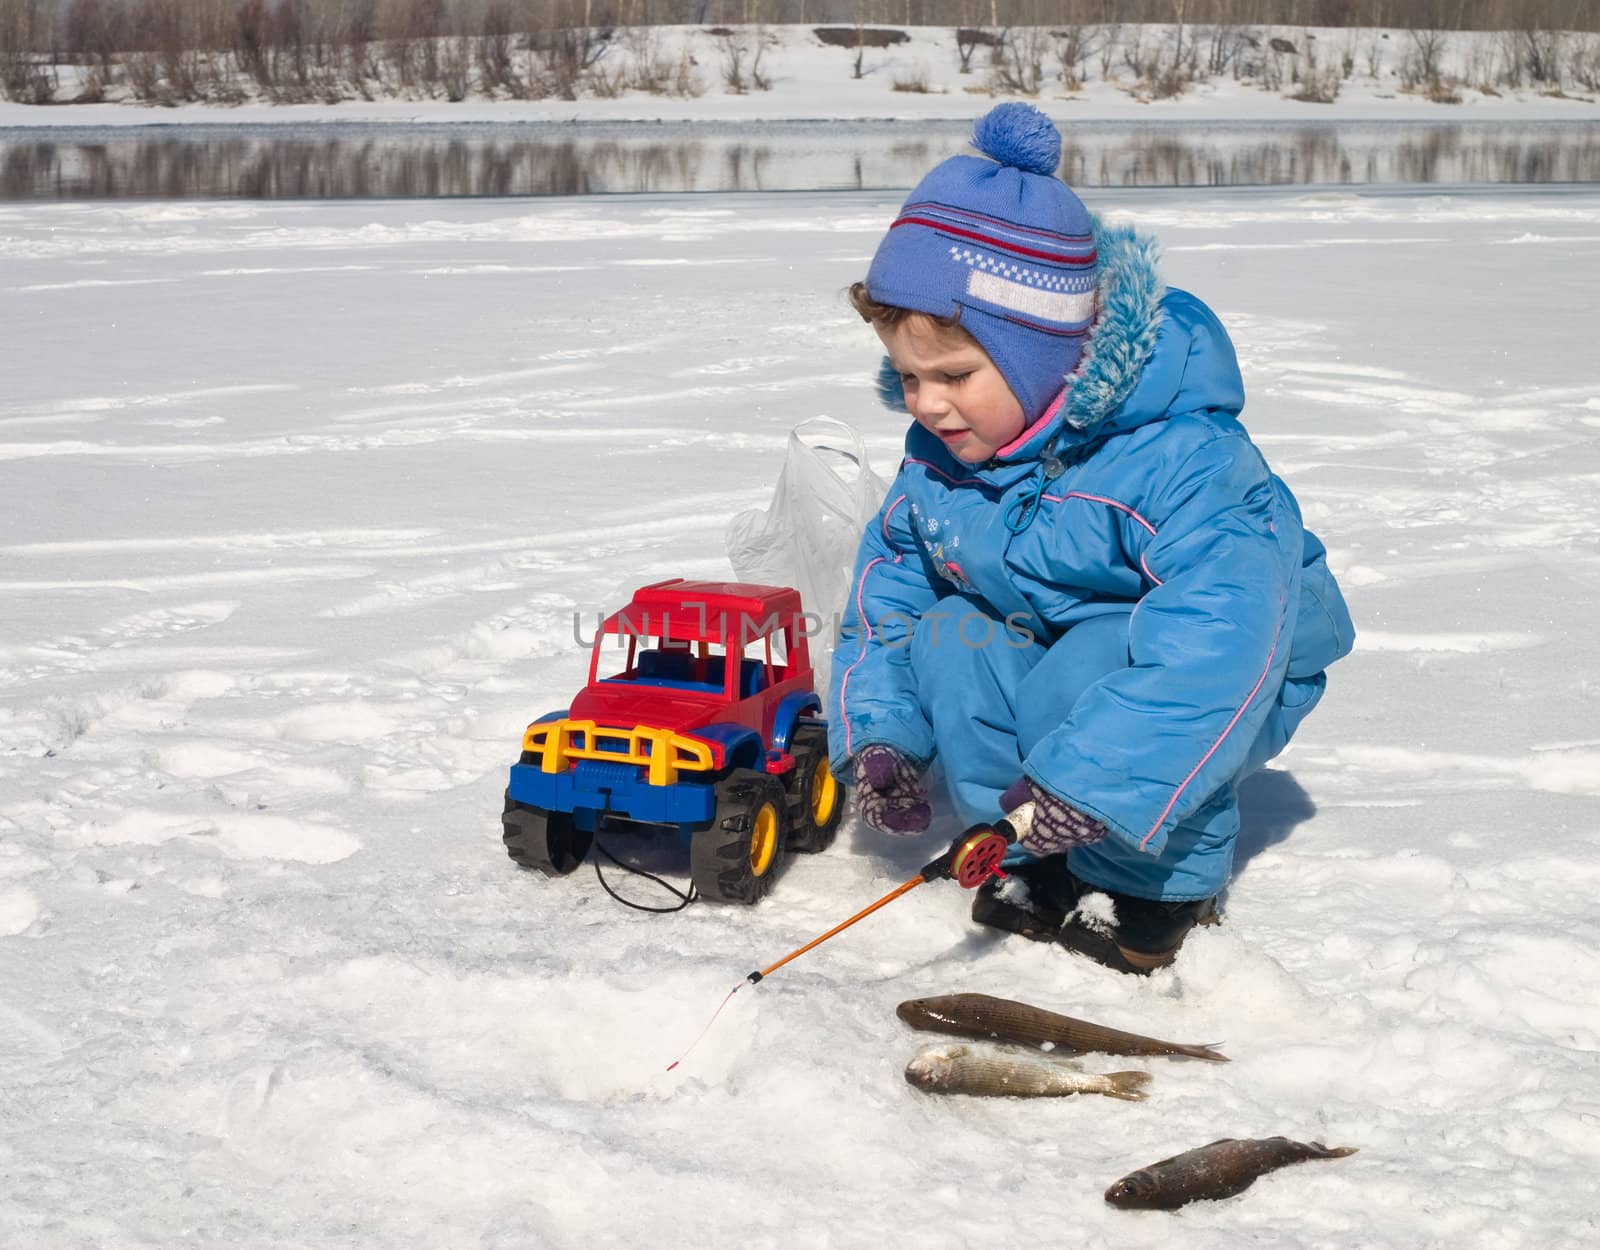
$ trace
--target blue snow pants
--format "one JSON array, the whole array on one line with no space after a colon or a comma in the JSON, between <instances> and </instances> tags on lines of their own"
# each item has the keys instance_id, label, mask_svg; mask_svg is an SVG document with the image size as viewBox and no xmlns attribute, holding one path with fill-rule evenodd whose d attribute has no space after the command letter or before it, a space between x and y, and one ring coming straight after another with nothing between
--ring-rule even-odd
<instances>
[{"instance_id":1,"label":"blue snow pants","mask_svg":"<svg viewBox=\"0 0 1600 1250\"><path fill-rule=\"evenodd\" d=\"M910 645L919 701L932 728L950 798L964 826L996 819L1000 794L1021 776L1023 761L1037 743L1068 720L1076 700L1101 677L1129 665L1129 609L1117 608L1074 625L1052 644L1008 645L1003 625L996 621L989 646L963 645L955 631L967 613L993 620L993 613L974 601L953 597L941 602L941 618L919 621ZM1172 832L1160 856L1141 851L1114 833L1094 844L1069 851L1068 866L1075 877L1096 887L1142 898L1174 901L1206 898L1218 893L1229 880L1238 828L1237 783L1281 751L1298 724L1321 697L1323 677L1285 685L1292 701L1287 706L1281 694L1239 772ZM967 636L981 639L986 630L973 624Z\"/></svg>"}]
</instances>

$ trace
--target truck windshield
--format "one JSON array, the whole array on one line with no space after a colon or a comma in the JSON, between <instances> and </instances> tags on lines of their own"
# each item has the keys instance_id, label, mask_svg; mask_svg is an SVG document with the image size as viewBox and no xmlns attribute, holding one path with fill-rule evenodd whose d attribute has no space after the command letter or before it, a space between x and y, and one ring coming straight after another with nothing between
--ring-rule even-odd
<instances>
[{"instance_id":1,"label":"truck windshield","mask_svg":"<svg viewBox=\"0 0 1600 1250\"><path fill-rule=\"evenodd\" d=\"M638 648L636 640L630 640L627 660L622 670L602 679L608 682L670 689L699 694L717 695L728 692L728 658L723 649L707 643L691 647L659 643ZM746 698L759 694L768 684L767 666L759 658L739 658L731 697Z\"/></svg>"}]
</instances>

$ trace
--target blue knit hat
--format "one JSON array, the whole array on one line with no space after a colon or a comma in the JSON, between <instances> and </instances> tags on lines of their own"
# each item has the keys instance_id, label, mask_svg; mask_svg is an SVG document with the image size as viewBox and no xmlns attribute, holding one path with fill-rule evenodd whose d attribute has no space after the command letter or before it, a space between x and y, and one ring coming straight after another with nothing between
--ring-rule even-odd
<instances>
[{"instance_id":1,"label":"blue knit hat","mask_svg":"<svg viewBox=\"0 0 1600 1250\"><path fill-rule=\"evenodd\" d=\"M1085 335L1094 320L1097 259L1089 213L1077 196L1054 175L1060 161L1061 136L1050 120L1031 104L1007 103L993 109L975 124L972 143L985 157L958 155L943 161L916 186L876 251L866 279L869 295L879 302L939 316L960 315L960 323L993 359L1032 424L1058 395L1079 359Z\"/></svg>"}]
</instances>

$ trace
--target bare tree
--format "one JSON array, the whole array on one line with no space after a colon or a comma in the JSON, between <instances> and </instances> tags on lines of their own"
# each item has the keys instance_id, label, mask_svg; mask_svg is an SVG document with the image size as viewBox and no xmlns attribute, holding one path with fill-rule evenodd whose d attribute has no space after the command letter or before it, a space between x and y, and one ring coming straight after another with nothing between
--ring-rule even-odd
<instances>
[{"instance_id":1,"label":"bare tree","mask_svg":"<svg viewBox=\"0 0 1600 1250\"><path fill-rule=\"evenodd\" d=\"M1559 87L1563 77L1563 64L1566 60L1565 35L1559 31L1535 28L1529 23L1513 33L1522 63L1531 82Z\"/></svg>"},{"instance_id":2,"label":"bare tree","mask_svg":"<svg viewBox=\"0 0 1600 1250\"><path fill-rule=\"evenodd\" d=\"M83 67L74 99L76 103L101 102L118 75L115 57L122 34L120 29L123 11L120 7L112 7L100 0L73 0L62 24L62 54L64 58Z\"/></svg>"},{"instance_id":3,"label":"bare tree","mask_svg":"<svg viewBox=\"0 0 1600 1250\"><path fill-rule=\"evenodd\" d=\"M982 42L981 36L985 33L975 27L963 26L956 29L955 37L960 74L971 73L971 63L973 55Z\"/></svg>"},{"instance_id":4,"label":"bare tree","mask_svg":"<svg viewBox=\"0 0 1600 1250\"><path fill-rule=\"evenodd\" d=\"M1245 32L1240 26L1219 21L1209 26L1205 36L1205 66L1208 76L1220 76L1229 73L1245 43Z\"/></svg>"},{"instance_id":5,"label":"bare tree","mask_svg":"<svg viewBox=\"0 0 1600 1250\"><path fill-rule=\"evenodd\" d=\"M484 13L482 33L476 44L476 52L479 80L485 94L492 98L499 90L517 98L523 94L522 84L516 72L513 59L513 18L509 5L502 0L491 0Z\"/></svg>"},{"instance_id":6,"label":"bare tree","mask_svg":"<svg viewBox=\"0 0 1600 1250\"><path fill-rule=\"evenodd\" d=\"M474 58L473 42L466 37L454 36L439 40L439 80L446 99L450 102L462 102L471 89Z\"/></svg>"},{"instance_id":7,"label":"bare tree","mask_svg":"<svg viewBox=\"0 0 1600 1250\"><path fill-rule=\"evenodd\" d=\"M1044 28L1036 26L1012 27L1005 32L992 60L991 88L1033 96L1040 92L1044 76L1044 59L1050 48L1050 33Z\"/></svg>"},{"instance_id":8,"label":"bare tree","mask_svg":"<svg viewBox=\"0 0 1600 1250\"><path fill-rule=\"evenodd\" d=\"M1087 75L1087 63L1094 51L1095 27L1073 22L1051 31L1060 81L1067 90L1080 90Z\"/></svg>"},{"instance_id":9,"label":"bare tree","mask_svg":"<svg viewBox=\"0 0 1600 1250\"><path fill-rule=\"evenodd\" d=\"M1407 49L1402 61L1400 72L1403 83L1410 88L1424 87L1437 89L1441 82L1441 63L1448 44L1448 37L1442 29L1414 29L1407 30Z\"/></svg>"},{"instance_id":10,"label":"bare tree","mask_svg":"<svg viewBox=\"0 0 1600 1250\"><path fill-rule=\"evenodd\" d=\"M0 4L0 96L27 103L47 103L53 100L59 81L52 57L42 54L48 47L50 40L50 17L42 0L3 0Z\"/></svg>"},{"instance_id":11,"label":"bare tree","mask_svg":"<svg viewBox=\"0 0 1600 1250\"><path fill-rule=\"evenodd\" d=\"M1101 23L1102 38L1099 55L1102 81L1109 80L1111 76L1111 70L1122 35L1123 28L1121 22Z\"/></svg>"},{"instance_id":12,"label":"bare tree","mask_svg":"<svg viewBox=\"0 0 1600 1250\"><path fill-rule=\"evenodd\" d=\"M1580 86L1589 91L1600 91L1600 38L1586 35L1574 40L1569 65L1571 76Z\"/></svg>"},{"instance_id":13,"label":"bare tree","mask_svg":"<svg viewBox=\"0 0 1600 1250\"><path fill-rule=\"evenodd\" d=\"M717 36L722 65L722 77L728 91L743 95L752 89L769 90L772 83L760 67L768 42L765 30L758 25L753 31L733 32Z\"/></svg>"},{"instance_id":14,"label":"bare tree","mask_svg":"<svg viewBox=\"0 0 1600 1250\"><path fill-rule=\"evenodd\" d=\"M1316 41L1308 36L1303 66L1299 67L1299 89L1291 98L1302 102L1331 104L1336 100L1340 90L1343 76L1337 64L1319 64Z\"/></svg>"},{"instance_id":15,"label":"bare tree","mask_svg":"<svg viewBox=\"0 0 1600 1250\"><path fill-rule=\"evenodd\" d=\"M123 9L108 4L103 0L72 0L62 24L62 51L66 58L81 65L96 64L109 71L122 34L118 28Z\"/></svg>"},{"instance_id":16,"label":"bare tree","mask_svg":"<svg viewBox=\"0 0 1600 1250\"><path fill-rule=\"evenodd\" d=\"M270 90L273 85L271 66L271 54L273 43L272 21L265 0L243 0L234 15L233 52L239 71L254 81L264 90Z\"/></svg>"}]
</instances>

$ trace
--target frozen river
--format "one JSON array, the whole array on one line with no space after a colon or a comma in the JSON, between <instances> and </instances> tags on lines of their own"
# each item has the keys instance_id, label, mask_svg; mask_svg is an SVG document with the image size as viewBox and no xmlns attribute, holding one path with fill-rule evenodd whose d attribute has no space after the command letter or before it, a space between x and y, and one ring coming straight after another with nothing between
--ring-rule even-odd
<instances>
[{"instance_id":1,"label":"frozen river","mask_svg":"<svg viewBox=\"0 0 1600 1250\"><path fill-rule=\"evenodd\" d=\"M937 160L963 149L968 126L954 123L447 124L333 123L310 126L187 125L102 128L0 129L0 199L354 198L560 195L618 193L893 189L909 187ZM1592 122L1486 123L1346 122L1323 123L1083 122L1066 126L1062 175L1075 187L1569 183L1600 182L1600 124Z\"/></svg>"}]
</instances>

